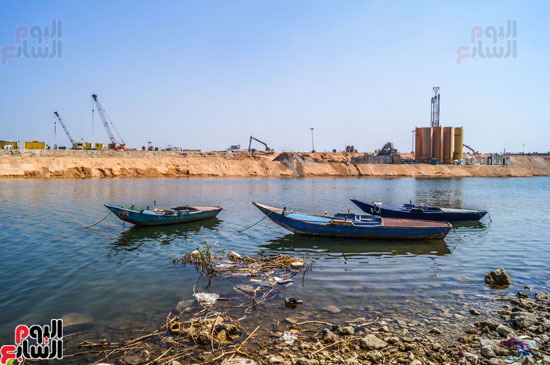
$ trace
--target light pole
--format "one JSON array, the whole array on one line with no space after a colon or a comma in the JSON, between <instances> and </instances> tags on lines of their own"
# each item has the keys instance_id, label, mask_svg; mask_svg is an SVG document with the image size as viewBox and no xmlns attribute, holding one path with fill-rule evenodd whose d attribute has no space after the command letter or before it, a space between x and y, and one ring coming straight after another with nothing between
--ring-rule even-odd
<instances>
[{"instance_id":1,"label":"light pole","mask_svg":"<svg viewBox=\"0 0 550 365\"><path fill-rule=\"evenodd\" d=\"M522 146L522 154L524 154L524 148L526 143L524 142Z\"/></svg>"},{"instance_id":2,"label":"light pole","mask_svg":"<svg viewBox=\"0 0 550 365\"><path fill-rule=\"evenodd\" d=\"M316 152L315 151L314 144L314 136L313 134L314 128L310 128L311 132L312 140L312 153Z\"/></svg>"}]
</instances>

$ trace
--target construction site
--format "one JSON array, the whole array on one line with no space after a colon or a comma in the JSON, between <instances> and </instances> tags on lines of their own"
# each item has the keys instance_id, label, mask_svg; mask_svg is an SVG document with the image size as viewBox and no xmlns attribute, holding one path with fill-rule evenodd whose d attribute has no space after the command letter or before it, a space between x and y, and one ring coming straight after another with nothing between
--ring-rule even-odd
<instances>
[{"instance_id":1,"label":"construction site","mask_svg":"<svg viewBox=\"0 0 550 365\"><path fill-rule=\"evenodd\" d=\"M483 154L464 142L464 127L442 126L440 122L441 95L438 87L434 87L431 102L431 121L429 127L416 127L413 131L413 153L399 152L390 141L374 152L360 152L351 144L340 151L316 152L311 128L311 152L277 152L263 140L251 135L246 149L235 143L223 151L204 151L169 145L165 148L155 147L151 141L140 148L129 148L100 102L97 94L92 94L92 124L96 111L109 139L109 143L93 142L75 139L67 123L58 111L53 112L55 141L59 125L70 143L69 147L57 145L50 146L40 141L17 142L11 141L0 141L0 177L148 177L171 176L336 176L399 176L422 177L511 176L550 176L550 154Z\"/></svg>"},{"instance_id":2,"label":"construction site","mask_svg":"<svg viewBox=\"0 0 550 365\"><path fill-rule=\"evenodd\" d=\"M464 138L464 127L444 127L440 125L440 106L441 96L439 92L439 87L433 87L434 94L431 100L431 127L419 127L415 128L415 147L414 158L417 163L468 165L510 165L510 157L496 154L483 155L478 151L463 142ZM463 149L468 149L469 154L464 156Z\"/></svg>"}]
</instances>

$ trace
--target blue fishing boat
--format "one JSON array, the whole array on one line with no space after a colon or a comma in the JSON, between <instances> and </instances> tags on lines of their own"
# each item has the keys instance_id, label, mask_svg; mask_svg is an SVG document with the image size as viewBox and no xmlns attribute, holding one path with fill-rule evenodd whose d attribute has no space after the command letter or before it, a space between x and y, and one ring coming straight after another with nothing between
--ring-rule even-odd
<instances>
[{"instance_id":1,"label":"blue fishing boat","mask_svg":"<svg viewBox=\"0 0 550 365\"><path fill-rule=\"evenodd\" d=\"M216 216L224 209L218 206L214 207L208 206L184 206L169 208L139 209L133 206L129 207L115 206L108 204L104 205L119 218L124 221L139 225L149 226L158 225L178 224L217 217Z\"/></svg>"},{"instance_id":2,"label":"blue fishing boat","mask_svg":"<svg viewBox=\"0 0 550 365\"><path fill-rule=\"evenodd\" d=\"M353 213L339 213L332 216L320 215L296 212L292 210L276 208L254 202L253 204L277 224L296 234L349 238L377 238L400 239L441 239L445 237L452 227L447 223L400 219L384 218L372 215L357 215Z\"/></svg>"},{"instance_id":3,"label":"blue fishing boat","mask_svg":"<svg viewBox=\"0 0 550 365\"><path fill-rule=\"evenodd\" d=\"M445 208L429 206L421 206L410 204L405 204L401 207L386 206L379 203L368 203L353 199L349 199L366 213L379 215L383 217L392 218L414 219L449 222L462 221L474 221L479 220L487 214L487 211L483 210Z\"/></svg>"}]
</instances>

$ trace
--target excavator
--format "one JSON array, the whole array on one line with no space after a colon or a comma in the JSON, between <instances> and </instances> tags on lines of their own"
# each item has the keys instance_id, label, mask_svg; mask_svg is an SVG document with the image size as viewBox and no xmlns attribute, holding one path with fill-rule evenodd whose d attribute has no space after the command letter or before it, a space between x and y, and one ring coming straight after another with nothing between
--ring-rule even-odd
<instances>
[{"instance_id":1,"label":"excavator","mask_svg":"<svg viewBox=\"0 0 550 365\"><path fill-rule=\"evenodd\" d=\"M463 144L463 148L464 147L470 151L474 156L474 160L479 162L480 154L480 152L475 150L471 147L465 144Z\"/></svg>"},{"instance_id":2,"label":"excavator","mask_svg":"<svg viewBox=\"0 0 550 365\"><path fill-rule=\"evenodd\" d=\"M80 150L84 149L84 143L82 142L76 142L73 138L64 122L57 111L55 111L54 114L59 122L64 131L72 145L72 149L75 150Z\"/></svg>"},{"instance_id":3,"label":"excavator","mask_svg":"<svg viewBox=\"0 0 550 365\"><path fill-rule=\"evenodd\" d=\"M108 148L111 149L122 150L126 150L127 146L121 137L116 128L108 116L106 112L100 103L98 99L96 93L91 96L95 103L99 115L105 128L108 135L111 143L108 144ZM110 125L111 125L117 134L120 140L120 142L115 138L111 130ZM92 111L93 114L93 108Z\"/></svg>"},{"instance_id":4,"label":"excavator","mask_svg":"<svg viewBox=\"0 0 550 365\"><path fill-rule=\"evenodd\" d=\"M395 149L393 144L392 142L388 142L377 152L377 156L381 156L392 155L396 153L397 153L397 149Z\"/></svg>"},{"instance_id":5,"label":"excavator","mask_svg":"<svg viewBox=\"0 0 550 365\"><path fill-rule=\"evenodd\" d=\"M253 140L258 142L264 145L265 147L265 151L270 152L274 150L270 148L269 148L267 144L264 142L252 136L250 136L248 151L249 152L254 152L255 150L256 149L252 149L251 146Z\"/></svg>"},{"instance_id":6,"label":"excavator","mask_svg":"<svg viewBox=\"0 0 550 365\"><path fill-rule=\"evenodd\" d=\"M471 147L465 144L463 144L463 147L467 148L474 156L479 156L480 152L478 151L476 151Z\"/></svg>"}]
</instances>

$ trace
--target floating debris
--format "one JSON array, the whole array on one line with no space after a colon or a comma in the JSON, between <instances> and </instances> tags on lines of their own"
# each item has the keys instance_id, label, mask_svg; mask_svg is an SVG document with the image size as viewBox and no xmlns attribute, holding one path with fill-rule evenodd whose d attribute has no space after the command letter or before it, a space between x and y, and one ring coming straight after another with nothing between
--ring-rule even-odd
<instances>
[{"instance_id":1,"label":"floating debris","mask_svg":"<svg viewBox=\"0 0 550 365\"><path fill-rule=\"evenodd\" d=\"M194 296L197 301L199 305L206 306L210 306L214 305L219 298L220 298L218 294L212 293L195 293Z\"/></svg>"},{"instance_id":2,"label":"floating debris","mask_svg":"<svg viewBox=\"0 0 550 365\"><path fill-rule=\"evenodd\" d=\"M292 268L296 269L300 269L304 267L304 261L302 260L294 260L296 261L292 261L290 265L291 265Z\"/></svg>"},{"instance_id":3,"label":"floating debris","mask_svg":"<svg viewBox=\"0 0 550 365\"><path fill-rule=\"evenodd\" d=\"M298 305L303 303L303 301L295 298L293 297L287 296L285 299L285 306L289 308L296 308L297 306Z\"/></svg>"},{"instance_id":4,"label":"floating debris","mask_svg":"<svg viewBox=\"0 0 550 365\"><path fill-rule=\"evenodd\" d=\"M283 335L280 338L281 341L288 345L292 345L297 339L298 338L295 332L293 331L284 331Z\"/></svg>"},{"instance_id":5,"label":"floating debris","mask_svg":"<svg viewBox=\"0 0 550 365\"><path fill-rule=\"evenodd\" d=\"M227 254L227 256L228 258L233 261L237 261L242 260L242 256L239 254L235 252L232 251Z\"/></svg>"},{"instance_id":6,"label":"floating debris","mask_svg":"<svg viewBox=\"0 0 550 365\"><path fill-rule=\"evenodd\" d=\"M228 279L239 282L233 285L234 290L243 295L222 299L218 293L194 292L194 301L181 300L167 317L163 326L154 331L132 339L109 342L105 340L83 341L69 347L67 357L95 355L98 362L108 361L132 363L136 362L154 364L177 363L177 359L185 358L190 363L223 363L227 365L248 364L257 364L245 346L258 333L259 325L250 333L240 324L252 312L260 313L262 303L276 297L278 291L284 290L286 284L292 283L295 276L300 273L304 274L310 266L303 259L281 254L274 256L257 257L243 256L235 252L219 255L215 255L210 244L206 243L182 257L173 258L173 262L185 265L193 265L203 278ZM290 345L298 339L298 331L288 330L280 335L280 340ZM292 298L288 303L301 304L300 300Z\"/></svg>"},{"instance_id":7,"label":"floating debris","mask_svg":"<svg viewBox=\"0 0 550 365\"><path fill-rule=\"evenodd\" d=\"M276 284L284 285L292 282L292 279L285 277L281 277L273 276L268 279L273 285Z\"/></svg>"},{"instance_id":8,"label":"floating debris","mask_svg":"<svg viewBox=\"0 0 550 365\"><path fill-rule=\"evenodd\" d=\"M189 264L194 265L201 274L209 276L220 276L224 278L228 278L236 276L250 277L252 281L271 286L288 284L292 282L292 276L300 272L309 268L304 259L296 258L289 255L280 254L276 256L257 257L243 256L235 252L229 252L225 257L213 255L211 246L207 245L203 248L199 248L182 257L172 259L174 263Z\"/></svg>"},{"instance_id":9,"label":"floating debris","mask_svg":"<svg viewBox=\"0 0 550 365\"><path fill-rule=\"evenodd\" d=\"M237 284L239 285L235 285L234 288L237 292L243 292L247 294L254 294L257 290L261 290L261 288L260 287L254 288L253 286L245 284Z\"/></svg>"}]
</instances>

